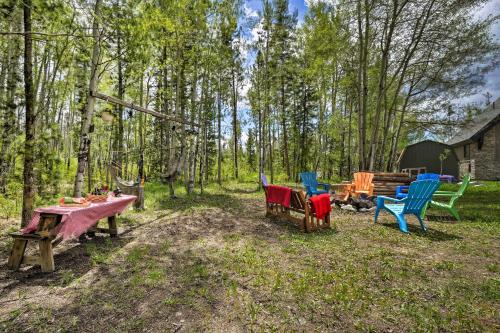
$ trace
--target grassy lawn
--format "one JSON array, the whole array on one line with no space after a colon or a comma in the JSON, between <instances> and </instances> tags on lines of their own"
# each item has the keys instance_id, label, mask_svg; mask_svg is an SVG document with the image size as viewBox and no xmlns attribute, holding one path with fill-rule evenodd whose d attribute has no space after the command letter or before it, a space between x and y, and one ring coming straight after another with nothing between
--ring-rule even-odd
<instances>
[{"instance_id":1,"label":"grassy lawn","mask_svg":"<svg viewBox=\"0 0 500 333\"><path fill-rule=\"evenodd\" d=\"M499 331L500 324L500 182L490 182L478 187L470 187L457 206L463 222L453 223L439 211L429 210L428 233L420 231L417 220L410 218L410 235L402 234L391 216L381 215L381 224L373 225L373 214L358 214L336 210L332 214L333 229L305 235L285 222L265 218L263 193L255 191L255 184L229 184L223 190L211 185L204 195L187 195L179 188L179 199L169 200L162 185L147 185L146 212L129 211L120 218L120 237L116 239L100 236L84 243L70 242L55 252L56 272L43 275L38 268L26 268L19 272L7 271L4 260L0 269L0 331L164 332L316 331L320 332L341 331L447 331ZM0 253L5 260L11 244L4 227L0 239Z\"/></svg>"}]
</instances>

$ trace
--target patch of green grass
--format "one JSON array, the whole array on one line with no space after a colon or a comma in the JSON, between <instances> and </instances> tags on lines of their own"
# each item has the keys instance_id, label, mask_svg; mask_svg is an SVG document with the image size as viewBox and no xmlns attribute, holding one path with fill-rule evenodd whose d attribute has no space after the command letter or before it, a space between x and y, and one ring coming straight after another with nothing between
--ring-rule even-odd
<instances>
[{"instance_id":1,"label":"patch of green grass","mask_svg":"<svg viewBox=\"0 0 500 333\"><path fill-rule=\"evenodd\" d=\"M168 306L175 306L182 303L182 300L178 298L172 296L170 296L166 298L161 302L165 305Z\"/></svg>"},{"instance_id":2,"label":"patch of green grass","mask_svg":"<svg viewBox=\"0 0 500 333\"><path fill-rule=\"evenodd\" d=\"M489 272L496 273L500 273L500 265L494 263L490 263L489 265L488 263L486 267Z\"/></svg>"},{"instance_id":3,"label":"patch of green grass","mask_svg":"<svg viewBox=\"0 0 500 333\"><path fill-rule=\"evenodd\" d=\"M225 234L224 233L223 238L225 242L233 243L237 242L241 239L241 235L240 234L232 233L228 233L230 234Z\"/></svg>"},{"instance_id":4,"label":"patch of green grass","mask_svg":"<svg viewBox=\"0 0 500 333\"><path fill-rule=\"evenodd\" d=\"M189 283L200 280L206 279L209 275L208 269L207 268L205 264L201 263L194 263L194 264L187 266L184 270L183 278Z\"/></svg>"},{"instance_id":5,"label":"patch of green grass","mask_svg":"<svg viewBox=\"0 0 500 333\"><path fill-rule=\"evenodd\" d=\"M20 309L16 309L12 311L9 314L9 316L10 320L14 320L22 314L20 313L22 313Z\"/></svg>"},{"instance_id":6,"label":"patch of green grass","mask_svg":"<svg viewBox=\"0 0 500 333\"><path fill-rule=\"evenodd\" d=\"M165 240L160 246L160 253L163 255L167 255L171 247L171 242L169 240Z\"/></svg>"},{"instance_id":7,"label":"patch of green grass","mask_svg":"<svg viewBox=\"0 0 500 333\"><path fill-rule=\"evenodd\" d=\"M106 238L103 243L89 242L85 244L85 248L86 252L90 255L92 265L95 266L103 264L108 264L110 258L112 254L118 250L117 248L109 238Z\"/></svg>"},{"instance_id":8,"label":"patch of green grass","mask_svg":"<svg viewBox=\"0 0 500 333\"><path fill-rule=\"evenodd\" d=\"M491 300L496 302L500 301L500 279L498 278L491 278L484 282L480 287L483 293L484 297Z\"/></svg>"},{"instance_id":9,"label":"patch of green grass","mask_svg":"<svg viewBox=\"0 0 500 333\"><path fill-rule=\"evenodd\" d=\"M147 245L141 245L139 246L133 247L128 253L126 257L126 261L131 264L133 265L137 265L143 261L144 261L146 257L149 253L151 248Z\"/></svg>"},{"instance_id":10,"label":"patch of green grass","mask_svg":"<svg viewBox=\"0 0 500 333\"><path fill-rule=\"evenodd\" d=\"M186 213L200 211L209 208L223 208L226 210L236 210L241 208L241 202L233 195L231 195L231 191L237 191L227 188L221 188L216 184L211 184L205 187L203 194L200 194L199 189L195 189L195 193L187 194L185 187L180 184L176 184L175 189L176 198L170 198L168 191L168 186L158 183L147 183L145 187L145 202L146 206L155 210L177 211L181 211Z\"/></svg>"},{"instance_id":11,"label":"patch of green grass","mask_svg":"<svg viewBox=\"0 0 500 333\"><path fill-rule=\"evenodd\" d=\"M454 262L448 261L443 261L436 264L435 267L437 270L446 271L451 271L455 270L458 266L458 264Z\"/></svg>"},{"instance_id":12,"label":"patch of green grass","mask_svg":"<svg viewBox=\"0 0 500 333\"><path fill-rule=\"evenodd\" d=\"M469 186L462 197L457 202L456 206L462 220L475 222L488 223L496 223L500 222L500 205L498 205L496 198L500 197L500 182L496 181L485 181L480 182L480 186L470 185ZM460 185L444 184L440 188L440 190L457 191ZM439 210L430 209L429 211L433 213Z\"/></svg>"},{"instance_id":13,"label":"patch of green grass","mask_svg":"<svg viewBox=\"0 0 500 333\"><path fill-rule=\"evenodd\" d=\"M61 283L63 286L67 286L68 285L76 279L75 273L70 270L65 270L61 272Z\"/></svg>"},{"instance_id":14,"label":"patch of green grass","mask_svg":"<svg viewBox=\"0 0 500 333\"><path fill-rule=\"evenodd\" d=\"M158 267L156 267L149 270L148 271L146 277L145 284L149 286L154 287L165 281L166 277L166 274L164 270Z\"/></svg>"}]
</instances>

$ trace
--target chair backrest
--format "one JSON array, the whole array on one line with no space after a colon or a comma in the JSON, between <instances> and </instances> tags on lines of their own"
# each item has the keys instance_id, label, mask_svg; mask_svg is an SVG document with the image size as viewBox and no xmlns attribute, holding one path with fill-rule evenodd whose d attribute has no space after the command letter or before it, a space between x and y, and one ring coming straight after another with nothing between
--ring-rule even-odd
<instances>
[{"instance_id":1,"label":"chair backrest","mask_svg":"<svg viewBox=\"0 0 500 333\"><path fill-rule=\"evenodd\" d=\"M462 183L460 187L457 192L457 194L461 196L464 193L470 182L471 178L470 174L465 174L462 180Z\"/></svg>"},{"instance_id":2,"label":"chair backrest","mask_svg":"<svg viewBox=\"0 0 500 333\"><path fill-rule=\"evenodd\" d=\"M423 173L418 175L417 176L417 180L438 180L438 181L440 180L440 176L439 174L431 173Z\"/></svg>"},{"instance_id":3,"label":"chair backrest","mask_svg":"<svg viewBox=\"0 0 500 333\"><path fill-rule=\"evenodd\" d=\"M261 180L262 184L264 187L269 185L268 184L268 183L266 175L263 173L261 173Z\"/></svg>"},{"instance_id":4,"label":"chair backrest","mask_svg":"<svg viewBox=\"0 0 500 333\"><path fill-rule=\"evenodd\" d=\"M470 182L471 177L470 174L465 174L462 180L462 183L460 187L457 191L455 196L451 197L450 204L453 205L454 205L455 201L463 195Z\"/></svg>"},{"instance_id":5,"label":"chair backrest","mask_svg":"<svg viewBox=\"0 0 500 333\"><path fill-rule=\"evenodd\" d=\"M427 202L431 200L434 193L438 188L440 186L440 182L437 180L419 180L411 183L409 188L407 197L404 199L405 204L403 212L406 213L411 213L420 214L421 211L427 203Z\"/></svg>"},{"instance_id":6,"label":"chair backrest","mask_svg":"<svg viewBox=\"0 0 500 333\"><path fill-rule=\"evenodd\" d=\"M354 173L354 181L356 190L359 190L366 191L370 189L370 183L371 185L374 177L374 173L364 172L357 172L359 173Z\"/></svg>"},{"instance_id":7,"label":"chair backrest","mask_svg":"<svg viewBox=\"0 0 500 333\"><path fill-rule=\"evenodd\" d=\"M318 187L317 177L315 172L301 172L300 175L301 180L304 186L310 186L315 189Z\"/></svg>"}]
</instances>

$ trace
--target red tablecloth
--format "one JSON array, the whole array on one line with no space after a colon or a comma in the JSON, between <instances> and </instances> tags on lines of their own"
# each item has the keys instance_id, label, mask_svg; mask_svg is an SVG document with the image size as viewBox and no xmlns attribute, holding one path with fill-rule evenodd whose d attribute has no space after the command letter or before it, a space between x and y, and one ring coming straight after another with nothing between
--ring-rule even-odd
<instances>
[{"instance_id":1,"label":"red tablecloth","mask_svg":"<svg viewBox=\"0 0 500 333\"><path fill-rule=\"evenodd\" d=\"M272 203L279 204L285 207L290 207L291 193L291 188L277 185L268 185L267 188L267 201L268 203Z\"/></svg>"},{"instance_id":2,"label":"red tablecloth","mask_svg":"<svg viewBox=\"0 0 500 333\"><path fill-rule=\"evenodd\" d=\"M328 194L322 194L320 195L314 196L309 199L310 200L314 210L318 219L322 219L330 213L331 211L330 195Z\"/></svg>"},{"instance_id":3,"label":"red tablecloth","mask_svg":"<svg viewBox=\"0 0 500 333\"><path fill-rule=\"evenodd\" d=\"M84 233L96 224L101 219L121 213L128 205L136 200L136 196L130 195L123 195L119 197L109 197L108 202L97 203L93 203L86 207L75 207L53 206L36 209L33 216L32 220L28 226L21 231L25 234L31 233L36 231L40 220L40 213L49 213L62 215L61 223L54 229L54 235L60 235L65 239L77 237Z\"/></svg>"}]
</instances>

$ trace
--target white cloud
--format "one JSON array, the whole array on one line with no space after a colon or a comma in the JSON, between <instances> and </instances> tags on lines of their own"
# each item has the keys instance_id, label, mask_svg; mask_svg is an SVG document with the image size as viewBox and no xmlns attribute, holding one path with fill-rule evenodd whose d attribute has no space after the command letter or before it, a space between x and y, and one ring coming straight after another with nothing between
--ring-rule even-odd
<instances>
[{"instance_id":1,"label":"white cloud","mask_svg":"<svg viewBox=\"0 0 500 333\"><path fill-rule=\"evenodd\" d=\"M258 11L257 10L252 8L245 3L243 7L243 13L246 18L249 18L254 19L259 17Z\"/></svg>"},{"instance_id":2,"label":"white cloud","mask_svg":"<svg viewBox=\"0 0 500 333\"><path fill-rule=\"evenodd\" d=\"M260 36L263 32L263 27L262 20L261 20L252 28L251 33L251 37L250 42L252 43L258 41L258 40Z\"/></svg>"},{"instance_id":3,"label":"white cloud","mask_svg":"<svg viewBox=\"0 0 500 333\"><path fill-rule=\"evenodd\" d=\"M312 5L319 3L324 3L332 5L336 5L337 1L338 0L304 0L306 6L309 7Z\"/></svg>"}]
</instances>

